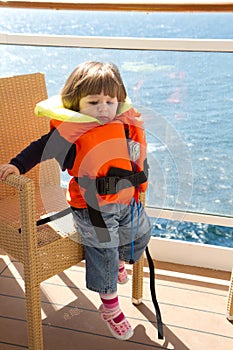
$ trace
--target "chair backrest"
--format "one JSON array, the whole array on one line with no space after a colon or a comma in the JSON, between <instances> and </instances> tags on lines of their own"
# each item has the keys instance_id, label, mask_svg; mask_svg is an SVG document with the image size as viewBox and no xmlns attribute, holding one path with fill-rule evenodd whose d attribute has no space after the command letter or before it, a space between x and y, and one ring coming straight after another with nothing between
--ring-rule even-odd
<instances>
[{"instance_id":1,"label":"chair backrest","mask_svg":"<svg viewBox=\"0 0 233 350\"><path fill-rule=\"evenodd\" d=\"M44 74L39 73L30 74L0 78L0 160L0 164L6 163L34 140L38 139L49 131L49 119L45 117L36 117L34 113L35 104L40 101L47 98L47 93ZM25 175L34 180L36 186L42 183L55 184L60 184L60 172L58 164L55 160L49 160L34 168ZM0 198L6 197L6 190L9 197L9 187L7 188L1 184L0 189Z\"/></svg>"}]
</instances>

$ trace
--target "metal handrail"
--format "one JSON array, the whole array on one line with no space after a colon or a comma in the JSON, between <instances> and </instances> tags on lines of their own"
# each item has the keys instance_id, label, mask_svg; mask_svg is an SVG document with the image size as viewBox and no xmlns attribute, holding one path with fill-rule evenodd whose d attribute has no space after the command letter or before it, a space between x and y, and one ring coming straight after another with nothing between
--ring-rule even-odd
<instances>
[{"instance_id":1,"label":"metal handrail","mask_svg":"<svg viewBox=\"0 0 233 350\"><path fill-rule=\"evenodd\" d=\"M17 0L16 1L10 0L0 1L0 7L17 8L40 9L67 10L77 10L100 11L131 11L154 12L188 12L192 11L199 12L233 12L233 2L229 0L220 1L202 0L171 0L147 1L147 2L138 0L130 1L120 0L116 1L100 0L91 0L87 1L83 0L79 0L78 2L70 0L60 1L52 0L48 1L44 0L38 1L23 0L25 1Z\"/></svg>"},{"instance_id":2,"label":"metal handrail","mask_svg":"<svg viewBox=\"0 0 233 350\"><path fill-rule=\"evenodd\" d=\"M12 45L33 46L69 47L113 49L117 50L121 49L126 50L177 51L208 52L233 52L233 39L190 39L144 38L114 37L90 36L80 36L58 35L48 35L8 33L0 33L0 44Z\"/></svg>"}]
</instances>

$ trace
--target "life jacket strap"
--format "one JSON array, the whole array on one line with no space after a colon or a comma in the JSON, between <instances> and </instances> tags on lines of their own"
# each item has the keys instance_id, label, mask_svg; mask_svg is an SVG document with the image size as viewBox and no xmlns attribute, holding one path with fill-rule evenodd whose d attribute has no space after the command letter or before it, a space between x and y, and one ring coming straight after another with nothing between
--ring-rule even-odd
<instances>
[{"instance_id":1,"label":"life jacket strap","mask_svg":"<svg viewBox=\"0 0 233 350\"><path fill-rule=\"evenodd\" d=\"M70 207L68 207L63 210L54 214L45 217L36 221L36 226L40 226L48 223L63 217L71 213L72 213L72 211ZM19 227L18 232L21 233L21 228L20 229Z\"/></svg>"},{"instance_id":2,"label":"life jacket strap","mask_svg":"<svg viewBox=\"0 0 233 350\"><path fill-rule=\"evenodd\" d=\"M141 184L147 181L147 177L144 171L140 171L140 172L133 173L127 176L109 176L99 177L95 179L90 179L90 178L86 176L79 178L80 177L75 177L76 182L82 187L88 190L89 187L94 185L98 194L101 195L115 194L119 192L120 190L128 188L132 186L136 188Z\"/></svg>"},{"instance_id":3,"label":"life jacket strap","mask_svg":"<svg viewBox=\"0 0 233 350\"><path fill-rule=\"evenodd\" d=\"M111 239L108 229L104 220L101 214L99 204L96 195L96 187L94 186L94 182L90 182L90 183L84 195L90 219L95 230L97 236L100 243L104 243L112 241L111 240Z\"/></svg>"},{"instance_id":4,"label":"life jacket strap","mask_svg":"<svg viewBox=\"0 0 233 350\"><path fill-rule=\"evenodd\" d=\"M97 188L97 192L101 195L111 194L115 194L121 190L124 189L134 186L136 188L141 184L147 181L146 175L142 170L141 172L133 173L132 175L121 177L115 176L111 176L101 177L96 179Z\"/></svg>"}]
</instances>

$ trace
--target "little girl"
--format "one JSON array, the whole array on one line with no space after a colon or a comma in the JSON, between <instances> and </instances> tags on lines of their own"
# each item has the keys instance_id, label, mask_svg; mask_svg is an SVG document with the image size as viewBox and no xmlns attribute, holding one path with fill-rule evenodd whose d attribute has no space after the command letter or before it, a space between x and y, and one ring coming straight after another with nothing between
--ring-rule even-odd
<instances>
[{"instance_id":1,"label":"little girl","mask_svg":"<svg viewBox=\"0 0 233 350\"><path fill-rule=\"evenodd\" d=\"M146 191L148 168L146 158L146 142L141 115L132 106L126 94L126 90L119 72L116 66L110 63L92 62L86 62L77 66L68 78L58 98L51 98L38 104L35 111L38 116L47 116L51 118L51 131L39 139L33 142L7 164L0 166L0 178L4 179L11 173L24 174L41 161L55 157L63 170L67 170L71 177L67 192L67 200L72 210L75 224L81 236L85 251L87 288L100 294L101 304L99 309L102 320L106 323L112 335L118 339L126 340L133 336L133 331L119 304L117 290L117 283L126 283L128 279L124 263L128 262L132 263L140 259L149 241L151 234L150 222L140 201L140 193Z\"/></svg>"}]
</instances>

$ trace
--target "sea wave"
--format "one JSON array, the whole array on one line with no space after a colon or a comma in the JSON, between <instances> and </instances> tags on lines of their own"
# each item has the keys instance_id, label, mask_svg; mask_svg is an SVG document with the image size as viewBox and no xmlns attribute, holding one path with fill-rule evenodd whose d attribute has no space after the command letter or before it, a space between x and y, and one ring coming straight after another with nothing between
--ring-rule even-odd
<instances>
[{"instance_id":1,"label":"sea wave","mask_svg":"<svg viewBox=\"0 0 233 350\"><path fill-rule=\"evenodd\" d=\"M222 246L226 247L233 248L233 228L200 223L196 223L175 221L168 220L164 219L160 219L150 218L152 225L152 236L157 237L178 240L182 240L190 242Z\"/></svg>"}]
</instances>

